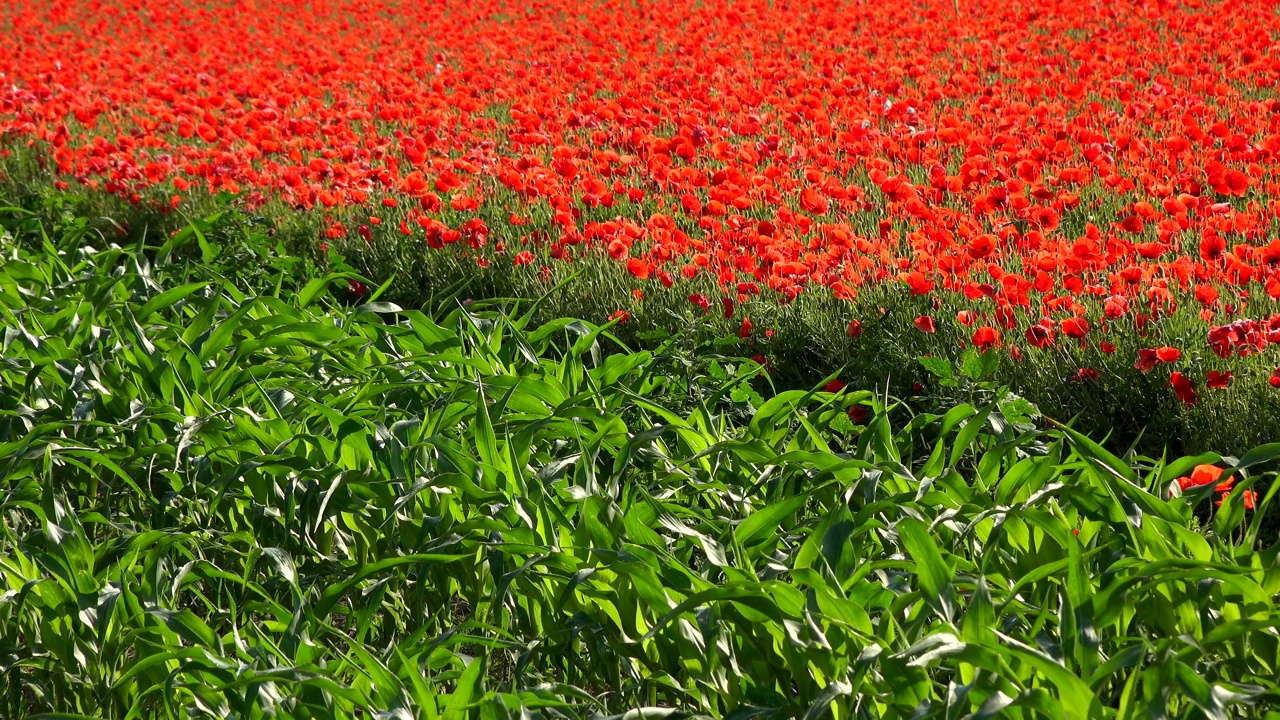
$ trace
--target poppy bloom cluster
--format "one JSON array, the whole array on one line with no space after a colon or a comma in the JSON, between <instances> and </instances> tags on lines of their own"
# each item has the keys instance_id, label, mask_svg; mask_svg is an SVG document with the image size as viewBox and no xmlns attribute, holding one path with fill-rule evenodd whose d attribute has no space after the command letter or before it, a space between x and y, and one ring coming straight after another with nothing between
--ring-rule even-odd
<instances>
[{"instance_id":1,"label":"poppy bloom cluster","mask_svg":"<svg viewBox=\"0 0 1280 720\"><path fill-rule=\"evenodd\" d=\"M419 4L385 0L259 3L123 0L11 0L0 15L0 155L28 147L67 187L74 183L143 203L175 208L194 194L230 191L255 204L273 200L324 216L324 243L418 242L425 252L457 251L485 266L500 256L537 271L595 254L639 286L710 277L743 319L751 301L787 302L815 290L853 301L870 286L899 285L905 297L945 299L978 348L1050 352L1060 341L1116 351L1108 335L1120 327L1142 338L1159 319L1190 311L1207 327L1210 349L1224 357L1260 352L1275 329L1240 325L1245 304L1280 300L1280 242L1270 234L1280 208L1280 56L1266 53L1280 21L1268 4L1235 0L1152 4L1105 0L1086 13L1068 1L867 3L710 0L698 3L453 0ZM1127 345L1139 370L1164 361ZM931 315L919 315L915 327L931 335L944 329ZM716 298L690 299L705 314Z\"/></svg>"},{"instance_id":2,"label":"poppy bloom cluster","mask_svg":"<svg viewBox=\"0 0 1280 720\"><path fill-rule=\"evenodd\" d=\"M1214 485L1214 492L1224 496L1234 488L1235 480L1234 476L1221 480L1224 470L1216 466L1207 464L1202 464L1194 467L1190 476L1178 477L1177 481L1180 491L1184 493L1194 488L1210 485ZM1254 510L1257 500L1257 493L1252 490L1245 490L1242 494L1243 503L1246 509ZM1221 496L1216 501L1217 506L1221 506L1223 500Z\"/></svg>"},{"instance_id":3,"label":"poppy bloom cluster","mask_svg":"<svg viewBox=\"0 0 1280 720\"><path fill-rule=\"evenodd\" d=\"M1246 318L1240 319L1226 325L1211 327L1206 338L1213 352L1221 358L1229 358L1233 356L1245 357L1262 351L1270 344L1280 343L1280 313L1276 313L1264 322Z\"/></svg>"}]
</instances>

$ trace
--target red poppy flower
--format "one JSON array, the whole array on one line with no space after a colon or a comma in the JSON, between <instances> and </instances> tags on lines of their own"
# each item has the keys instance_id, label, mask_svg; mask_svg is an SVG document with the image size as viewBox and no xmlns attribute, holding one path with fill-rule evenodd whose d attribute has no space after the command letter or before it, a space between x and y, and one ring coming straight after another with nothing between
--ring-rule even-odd
<instances>
[{"instance_id":1,"label":"red poppy flower","mask_svg":"<svg viewBox=\"0 0 1280 720\"><path fill-rule=\"evenodd\" d=\"M641 280L649 278L651 270L650 265L646 260L640 258L632 257L627 259L626 266L627 271L633 276Z\"/></svg>"},{"instance_id":2,"label":"red poppy flower","mask_svg":"<svg viewBox=\"0 0 1280 720\"><path fill-rule=\"evenodd\" d=\"M863 332L863 327L859 320L851 320L848 326L847 333L849 338L858 338Z\"/></svg>"},{"instance_id":3,"label":"red poppy flower","mask_svg":"<svg viewBox=\"0 0 1280 720\"><path fill-rule=\"evenodd\" d=\"M1167 363L1172 363L1177 361L1182 355L1181 350L1168 346L1164 346L1156 350L1156 356L1160 362Z\"/></svg>"},{"instance_id":4,"label":"red poppy flower","mask_svg":"<svg viewBox=\"0 0 1280 720\"><path fill-rule=\"evenodd\" d=\"M1054 341L1054 334L1051 328L1042 323L1039 323L1030 327L1026 332L1026 338L1028 343L1034 347L1041 349L1051 346Z\"/></svg>"},{"instance_id":5,"label":"red poppy flower","mask_svg":"<svg viewBox=\"0 0 1280 720\"><path fill-rule=\"evenodd\" d=\"M1206 387L1213 389L1223 389L1228 388L1232 383L1234 374L1230 371L1220 371L1214 370L1208 372L1206 376Z\"/></svg>"},{"instance_id":6,"label":"red poppy flower","mask_svg":"<svg viewBox=\"0 0 1280 720\"><path fill-rule=\"evenodd\" d=\"M826 198L812 188L805 188L800 195L800 206L807 212L817 215L822 215L826 214L829 208L829 203Z\"/></svg>"},{"instance_id":7,"label":"red poppy flower","mask_svg":"<svg viewBox=\"0 0 1280 720\"><path fill-rule=\"evenodd\" d=\"M985 234L977 237L972 240L969 245L968 252L970 256L975 259L982 259L987 257L995 251L996 247L997 238L989 234Z\"/></svg>"},{"instance_id":8,"label":"red poppy flower","mask_svg":"<svg viewBox=\"0 0 1280 720\"><path fill-rule=\"evenodd\" d=\"M1201 464L1195 466L1190 476L1186 477L1180 477L1177 481L1181 490L1185 492L1188 489L1218 482L1219 478L1223 474L1224 470L1216 466L1208 464Z\"/></svg>"},{"instance_id":9,"label":"red poppy flower","mask_svg":"<svg viewBox=\"0 0 1280 720\"><path fill-rule=\"evenodd\" d=\"M1171 372L1169 385L1173 387L1178 398L1182 402L1186 405L1193 405L1197 400L1197 394L1194 388L1192 381L1180 372Z\"/></svg>"},{"instance_id":10,"label":"red poppy flower","mask_svg":"<svg viewBox=\"0 0 1280 720\"><path fill-rule=\"evenodd\" d=\"M1211 305L1217 302L1219 295L1218 291L1214 286L1203 284L1197 284L1195 290L1195 297L1197 301L1204 305Z\"/></svg>"},{"instance_id":11,"label":"red poppy flower","mask_svg":"<svg viewBox=\"0 0 1280 720\"><path fill-rule=\"evenodd\" d=\"M846 383L838 379L833 379L824 386L824 391L831 393L837 393L844 389L847 385Z\"/></svg>"},{"instance_id":12,"label":"red poppy flower","mask_svg":"<svg viewBox=\"0 0 1280 720\"><path fill-rule=\"evenodd\" d=\"M1242 492L1241 497L1244 507L1248 510L1252 510L1256 509L1257 497L1256 491L1250 490L1246 490ZM1217 507L1221 507L1226 498L1225 497L1221 497L1214 502Z\"/></svg>"},{"instance_id":13,"label":"red poppy flower","mask_svg":"<svg viewBox=\"0 0 1280 720\"><path fill-rule=\"evenodd\" d=\"M1277 369L1273 370L1269 378L1269 384L1273 387L1280 388L1280 368L1275 368Z\"/></svg>"},{"instance_id":14,"label":"red poppy flower","mask_svg":"<svg viewBox=\"0 0 1280 720\"><path fill-rule=\"evenodd\" d=\"M849 407L847 413L849 418L853 424L858 425L862 424L866 419L869 414L869 410L865 405L856 404Z\"/></svg>"},{"instance_id":15,"label":"red poppy flower","mask_svg":"<svg viewBox=\"0 0 1280 720\"><path fill-rule=\"evenodd\" d=\"M1095 382L1099 379L1099 374L1097 370L1092 368L1079 368L1070 379L1075 383Z\"/></svg>"},{"instance_id":16,"label":"red poppy flower","mask_svg":"<svg viewBox=\"0 0 1280 720\"><path fill-rule=\"evenodd\" d=\"M1090 332L1090 326L1086 319L1079 317L1072 317L1062 321L1060 326L1064 334L1069 337L1078 339L1083 338Z\"/></svg>"},{"instance_id":17,"label":"red poppy flower","mask_svg":"<svg viewBox=\"0 0 1280 720\"><path fill-rule=\"evenodd\" d=\"M914 324L920 331L931 334L936 332L934 320L931 316L920 316L915 319Z\"/></svg>"},{"instance_id":18,"label":"red poppy flower","mask_svg":"<svg viewBox=\"0 0 1280 720\"><path fill-rule=\"evenodd\" d=\"M978 348L983 351L999 345L1001 341L1001 335L999 331L989 326L985 326L975 330L972 339L973 344Z\"/></svg>"},{"instance_id":19,"label":"red poppy flower","mask_svg":"<svg viewBox=\"0 0 1280 720\"><path fill-rule=\"evenodd\" d=\"M935 287L934 282L925 276L924 273L918 271L903 275L902 278L910 288L913 295L924 295L930 293Z\"/></svg>"},{"instance_id":20,"label":"red poppy flower","mask_svg":"<svg viewBox=\"0 0 1280 720\"><path fill-rule=\"evenodd\" d=\"M1134 367L1144 373L1149 372L1159 363L1159 358L1156 350L1149 348L1143 348L1139 350L1139 355Z\"/></svg>"},{"instance_id":21,"label":"red poppy flower","mask_svg":"<svg viewBox=\"0 0 1280 720\"><path fill-rule=\"evenodd\" d=\"M1243 491L1242 496L1243 505L1248 510L1252 510L1256 509L1257 496L1257 492L1251 489Z\"/></svg>"},{"instance_id":22,"label":"red poppy flower","mask_svg":"<svg viewBox=\"0 0 1280 720\"><path fill-rule=\"evenodd\" d=\"M745 339L751 335L753 327L752 321L748 318L744 318L740 326L738 333L738 338Z\"/></svg>"},{"instance_id":23,"label":"red poppy flower","mask_svg":"<svg viewBox=\"0 0 1280 720\"><path fill-rule=\"evenodd\" d=\"M1104 300L1104 313L1108 319L1116 319L1124 316L1129 310L1129 302L1128 298L1118 295L1114 295Z\"/></svg>"}]
</instances>

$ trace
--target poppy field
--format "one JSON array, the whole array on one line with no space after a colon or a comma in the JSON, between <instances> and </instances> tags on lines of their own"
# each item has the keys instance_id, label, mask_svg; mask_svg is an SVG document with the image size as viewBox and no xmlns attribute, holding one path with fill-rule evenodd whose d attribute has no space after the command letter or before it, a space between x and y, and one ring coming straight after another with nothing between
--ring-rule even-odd
<instances>
[{"instance_id":1,"label":"poppy field","mask_svg":"<svg viewBox=\"0 0 1280 720\"><path fill-rule=\"evenodd\" d=\"M1261 2L734 0L529 0L9 0L0 10L0 718L482 718L1280 718L1280 33L1280 9Z\"/></svg>"},{"instance_id":2,"label":"poppy field","mask_svg":"<svg viewBox=\"0 0 1280 720\"><path fill-rule=\"evenodd\" d=\"M701 3L329 2L296 4L18 0L0 11L0 127L11 174L114 198L151 211L197 211L213 194L228 193L289 228L295 251L336 252L378 281L396 274L410 296L449 280L489 277L490 294L534 295L582 267L600 265L564 301L579 314L672 330L671 314L713 316L716 334L742 340L778 368L846 369L845 382L892 382L899 395L937 388L918 356L956 360L967 346L999 352L1002 378L1049 413L1134 439L1156 417L1157 442L1200 451L1275 439L1280 406L1280 271L1276 155L1280 150L1279 64L1271 51L1279 21L1265 2L1101 3L1082 13L1076 3L1007 3L705 2Z\"/></svg>"}]
</instances>

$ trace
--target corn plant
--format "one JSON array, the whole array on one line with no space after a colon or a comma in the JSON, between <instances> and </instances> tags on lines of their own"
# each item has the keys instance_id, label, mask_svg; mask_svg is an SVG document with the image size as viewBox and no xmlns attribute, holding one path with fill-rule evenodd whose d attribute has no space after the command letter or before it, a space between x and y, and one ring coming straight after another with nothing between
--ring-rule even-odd
<instances>
[{"instance_id":1,"label":"corn plant","mask_svg":"<svg viewBox=\"0 0 1280 720\"><path fill-rule=\"evenodd\" d=\"M1153 458L1121 453L994 393L934 414L917 414L877 389L771 390L764 367L673 339L650 351L631 351L605 326L568 318L534 326L532 304L441 301L418 310L380 301L376 290L358 307L335 302L331 292L351 279L339 272L288 285L265 274L250 283L213 263L174 260L173 247L120 247L74 223L49 236L34 228L2 242L0 309L4 328L0 380L0 716L9 717L587 718L1259 717L1280 707L1279 570L1272 516L1279 443L1235 457ZM1187 487L1177 481L1204 465L1222 469L1215 484Z\"/></svg>"}]
</instances>

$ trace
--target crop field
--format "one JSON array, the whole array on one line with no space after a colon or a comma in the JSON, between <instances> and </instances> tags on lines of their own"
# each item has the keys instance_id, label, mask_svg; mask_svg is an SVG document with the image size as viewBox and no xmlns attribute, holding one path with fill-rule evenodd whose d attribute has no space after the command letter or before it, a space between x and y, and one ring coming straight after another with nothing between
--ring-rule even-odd
<instances>
[{"instance_id":1,"label":"crop field","mask_svg":"<svg viewBox=\"0 0 1280 720\"><path fill-rule=\"evenodd\" d=\"M374 0L8 0L0 19L0 718L716 718L1280 718L1280 24L1280 9L1267 2L933 2Z\"/></svg>"},{"instance_id":2,"label":"crop field","mask_svg":"<svg viewBox=\"0 0 1280 720\"><path fill-rule=\"evenodd\" d=\"M966 345L999 350L1002 379L1056 418L1081 417L1091 431L1193 451L1246 448L1280 436L1280 324L1280 241L1277 237L1280 67L1271 50L1280 21L1271 3L1080 3L628 2L156 2L15 0L0 15L0 133L7 137L11 176L118 198L143 208L203 213L211 196L228 191L289 229L293 251L336 252L377 280L398 275L397 298L414 303L443 278L471 280L475 294L532 296L588 265L592 278L561 294L564 309L598 322L620 313L640 332L672 328L671 314L712 315L707 334L748 339L783 374L803 385L842 368L845 382L890 382L897 395L938 391L919 355L956 360Z\"/></svg>"}]
</instances>

